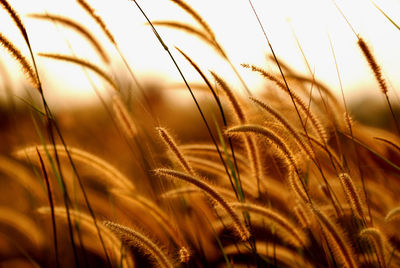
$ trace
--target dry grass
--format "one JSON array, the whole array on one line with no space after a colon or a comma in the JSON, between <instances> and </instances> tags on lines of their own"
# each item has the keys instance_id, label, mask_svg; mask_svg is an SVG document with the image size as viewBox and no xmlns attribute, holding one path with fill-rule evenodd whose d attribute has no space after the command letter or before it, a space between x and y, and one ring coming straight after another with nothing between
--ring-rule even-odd
<instances>
[{"instance_id":1,"label":"dry grass","mask_svg":"<svg viewBox=\"0 0 400 268\"><path fill-rule=\"evenodd\" d=\"M21 68L35 88L38 88L38 84L36 76L34 71L31 65L28 61L22 54L19 49L14 46L13 43L8 40L4 35L0 33L0 43L19 64Z\"/></svg>"},{"instance_id":2,"label":"dry grass","mask_svg":"<svg viewBox=\"0 0 400 268\"><path fill-rule=\"evenodd\" d=\"M82 25L79 24L73 20L72 20L68 18L57 15L47 14L30 14L29 16L30 18L46 20L59 23L74 30L82 36L88 40L99 55L105 63L109 63L111 61L110 60L106 52L102 46L93 34L87 29Z\"/></svg>"},{"instance_id":3,"label":"dry grass","mask_svg":"<svg viewBox=\"0 0 400 268\"><path fill-rule=\"evenodd\" d=\"M35 88L42 92L40 77L35 65L35 55L76 64L89 69L103 79L111 98L101 100L103 106L67 114L59 113L53 114L42 93L42 104L31 98L24 100L29 106L29 112L15 106L7 114L0 136L4 141L0 157L0 265L19 263L42 267L346 267L400 267L399 194L400 152L394 101L389 99L387 83L369 45L360 37L357 44L371 69L393 115L381 120L393 120L393 129L373 129L358 122L323 83L292 70L289 65L281 62L282 75L248 64L243 65L267 79L265 89L257 92L248 88L218 41L213 29L196 10L183 0L171 0L194 20L196 26L170 20L147 22L173 61L172 67L181 71L175 58L153 26L169 27L197 37L213 48L238 76L248 94L245 98L233 87L233 83L214 71L205 74L188 53L178 50L203 80L201 93L209 97L199 102L188 81L184 81L199 110L184 109L166 97L167 91L152 95L141 87L118 47L118 43L104 21L86 1L78 0L78 4L98 25L117 51L108 52L91 31L72 19L58 15L36 14L32 17L57 22L74 29L93 46L105 63L107 69L76 57L35 51L28 60L5 35L0 33L0 41L6 52L14 58ZM31 52L29 36L22 19L7 1L0 1L1 5L16 25ZM135 85L122 82L110 63L115 52L119 54L129 71ZM311 85L319 87L323 93L320 97L310 96L307 88ZM127 92L133 89L131 96L137 97L136 90L143 95L137 98L127 98ZM140 3L131 0L132 8L140 7ZM197 121L200 111L203 122Z\"/></svg>"},{"instance_id":4,"label":"dry grass","mask_svg":"<svg viewBox=\"0 0 400 268\"><path fill-rule=\"evenodd\" d=\"M101 68L94 64L85 60L81 59L71 56L58 54L46 53L38 53L38 55L44 57L73 63L89 69L94 72L99 76L101 77L107 82L111 85L114 90L119 91L118 87L111 77L103 70Z\"/></svg>"}]
</instances>

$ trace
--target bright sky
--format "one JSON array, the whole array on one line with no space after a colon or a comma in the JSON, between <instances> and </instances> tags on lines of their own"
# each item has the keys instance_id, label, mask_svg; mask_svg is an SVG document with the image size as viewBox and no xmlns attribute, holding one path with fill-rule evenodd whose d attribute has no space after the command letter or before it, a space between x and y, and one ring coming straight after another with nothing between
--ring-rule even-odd
<instances>
[{"instance_id":1,"label":"bright sky","mask_svg":"<svg viewBox=\"0 0 400 268\"><path fill-rule=\"evenodd\" d=\"M309 74L293 34L295 32L307 58L318 79L325 82L338 94L340 89L328 37L332 40L345 93L347 98L354 98L359 94L370 93L379 95L379 89L356 43L356 37L330 0L282 0L276 1L252 0L275 51L278 56L295 69L304 74ZM88 0L105 22L116 38L121 49L141 82L153 80L164 85L181 82L179 75L168 56L158 42L133 2L126 0ZM265 57L270 51L262 32L247 0L187 0L203 17L213 29L218 39L251 88L255 90L262 85L262 80L255 74L240 67L241 63L255 64L274 71L274 63L266 62ZM43 21L25 17L28 13L55 13L74 19L92 31L110 54L117 56L116 52L90 17L72 0L67 1L39 0L35 1L17 0L8 0L22 16L36 52L71 54L70 46L76 55L91 61L109 71L101 62L88 43L71 30ZM400 77L397 72L400 59L400 32L367 0L338 0L336 1L355 29L371 46L375 55L392 87L392 92L400 91ZM40 58L38 62L45 88L46 94L50 101L63 100L59 105L86 104L97 99L82 69L73 64ZM220 59L212 50L199 40L177 31L159 27L159 32L176 57L189 81L201 81L198 76L173 47L182 48L204 71L215 70L240 91L241 87L229 66ZM169 0L143 0L138 1L151 20L176 20L194 24L194 20ZM22 39L17 29L4 11L0 10L0 31L16 44L23 52L27 53ZM377 0L374 2L395 21L400 23L400 2L396 0ZM0 52L1 62L14 77L21 72L15 65L10 65L11 59L2 49ZM97 86L106 92L113 90L92 74ZM115 58L114 73L121 70L117 66L123 66L119 58Z\"/></svg>"}]
</instances>

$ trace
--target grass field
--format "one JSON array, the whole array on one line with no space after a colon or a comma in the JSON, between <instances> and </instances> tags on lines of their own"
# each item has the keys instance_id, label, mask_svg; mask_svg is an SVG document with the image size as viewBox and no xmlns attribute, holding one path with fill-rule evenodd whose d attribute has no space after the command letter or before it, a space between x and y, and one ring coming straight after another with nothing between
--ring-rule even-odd
<instances>
[{"instance_id":1,"label":"grass field","mask_svg":"<svg viewBox=\"0 0 400 268\"><path fill-rule=\"evenodd\" d=\"M14 88L2 71L2 89L6 98L0 112L0 267L381 267L400 267L400 181L400 135L398 101L373 51L373 46L353 29L361 57L368 68L385 105L376 109L371 105L350 106L343 90L332 90L311 73L305 74L296 71L278 57L261 22L258 31L265 36L265 46L271 51L266 61L275 71L249 63L234 64L210 25L184 0L170 0L176 9L183 11L191 18L192 23L177 21L152 21L142 9L139 1L129 1L147 21L147 27L181 78L181 83L173 88L143 83L125 57L107 24L97 13L95 1L76 0L76 4L97 25L97 34L69 17L48 13L20 16L11 1L0 0L1 7L23 39L22 47L16 45L4 34L0 32L0 44L24 75L24 89ZM46 95L51 89L42 84L42 77L47 75L35 65L39 58L81 68L89 80L100 104L61 110L49 104ZM45 51L34 51L25 24L34 19L70 29L91 46L101 64L85 60L78 54L61 54ZM232 83L221 74L201 67L192 59L190 51L167 45L157 30L165 27L185 33L208 45L232 72L239 83ZM186 79L177 57L183 58L203 82L195 83ZM242 75L243 70L264 80L262 89L253 90ZM109 62L118 57L128 77L118 76L119 71ZM376 12L384 17L388 23L400 29L392 19L377 6ZM107 90L105 95L92 79L93 73ZM249 8L256 19L258 12L249 0ZM23 97L15 97L15 91L24 92Z\"/></svg>"}]
</instances>

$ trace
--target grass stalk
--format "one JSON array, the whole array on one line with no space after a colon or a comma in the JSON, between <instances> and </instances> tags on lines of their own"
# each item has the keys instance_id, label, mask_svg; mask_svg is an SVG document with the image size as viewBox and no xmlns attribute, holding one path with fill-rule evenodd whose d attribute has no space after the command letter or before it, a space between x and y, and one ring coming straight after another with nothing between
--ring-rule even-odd
<instances>
[{"instance_id":1,"label":"grass stalk","mask_svg":"<svg viewBox=\"0 0 400 268\"><path fill-rule=\"evenodd\" d=\"M250 233L241 221L239 217L229 204L225 200L221 195L217 192L207 183L191 175L180 172L174 170L166 169L156 169L155 171L157 175L170 177L186 181L202 190L220 205L224 208L233 221L235 228L239 235L242 241L247 241L250 237Z\"/></svg>"},{"instance_id":2,"label":"grass stalk","mask_svg":"<svg viewBox=\"0 0 400 268\"><path fill-rule=\"evenodd\" d=\"M56 266L60 268L59 254L57 238L57 231L55 217L54 206L53 195L50 183L47 172L45 167L44 162L38 149L37 150L37 154L39 158L41 167L46 185L47 194L51 211L52 228L53 234L54 252L55 250Z\"/></svg>"}]
</instances>

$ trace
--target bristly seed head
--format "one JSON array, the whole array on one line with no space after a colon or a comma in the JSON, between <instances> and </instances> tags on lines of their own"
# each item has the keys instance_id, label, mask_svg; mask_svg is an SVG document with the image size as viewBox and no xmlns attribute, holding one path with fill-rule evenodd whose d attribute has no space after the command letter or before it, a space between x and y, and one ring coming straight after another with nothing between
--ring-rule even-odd
<instances>
[{"instance_id":1,"label":"bristly seed head","mask_svg":"<svg viewBox=\"0 0 400 268\"><path fill-rule=\"evenodd\" d=\"M23 71L28 78L29 80L35 88L39 90L39 84L34 70L31 65L27 60L22 54L20 50L13 45L4 35L0 33L0 43L20 65Z\"/></svg>"},{"instance_id":2,"label":"bristly seed head","mask_svg":"<svg viewBox=\"0 0 400 268\"><path fill-rule=\"evenodd\" d=\"M348 173L341 173L340 175L339 173L339 178L345 192L346 196L350 203L354 211L360 218L364 217L363 209L361 199L355 186L352 179L351 178Z\"/></svg>"},{"instance_id":3,"label":"bristly seed head","mask_svg":"<svg viewBox=\"0 0 400 268\"><path fill-rule=\"evenodd\" d=\"M381 90L384 94L387 94L388 89L384 78L383 77L380 66L378 65L376 60L370 49L364 39L360 37L358 39L358 46L359 46L367 61L370 67L373 72Z\"/></svg>"}]
</instances>

